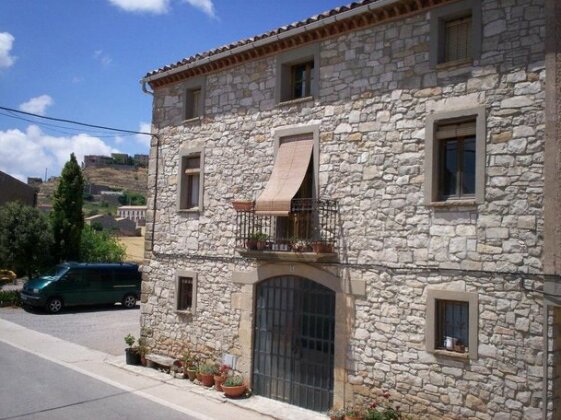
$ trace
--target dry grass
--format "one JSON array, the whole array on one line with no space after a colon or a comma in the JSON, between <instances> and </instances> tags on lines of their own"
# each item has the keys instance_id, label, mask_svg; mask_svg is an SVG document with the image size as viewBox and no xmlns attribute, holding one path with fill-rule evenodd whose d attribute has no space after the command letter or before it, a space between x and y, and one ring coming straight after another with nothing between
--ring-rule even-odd
<instances>
[{"instance_id":1,"label":"dry grass","mask_svg":"<svg viewBox=\"0 0 561 420\"><path fill-rule=\"evenodd\" d=\"M134 262L142 264L144 257L144 235L139 237L117 237L118 242L126 247L126 255L125 260Z\"/></svg>"}]
</instances>

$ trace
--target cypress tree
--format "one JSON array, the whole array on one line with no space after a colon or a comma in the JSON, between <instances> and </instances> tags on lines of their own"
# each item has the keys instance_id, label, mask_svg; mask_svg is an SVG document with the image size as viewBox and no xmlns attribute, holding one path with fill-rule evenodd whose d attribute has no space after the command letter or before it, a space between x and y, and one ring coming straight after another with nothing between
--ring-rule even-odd
<instances>
[{"instance_id":1,"label":"cypress tree","mask_svg":"<svg viewBox=\"0 0 561 420\"><path fill-rule=\"evenodd\" d=\"M72 153L69 161L65 165L62 171L58 187L54 194L53 201L52 222L54 241L54 255L60 261L79 261L80 257L80 252L81 234L84 224L84 218L82 209L83 203L83 197L84 181L81 170L73 153Z\"/></svg>"}]
</instances>

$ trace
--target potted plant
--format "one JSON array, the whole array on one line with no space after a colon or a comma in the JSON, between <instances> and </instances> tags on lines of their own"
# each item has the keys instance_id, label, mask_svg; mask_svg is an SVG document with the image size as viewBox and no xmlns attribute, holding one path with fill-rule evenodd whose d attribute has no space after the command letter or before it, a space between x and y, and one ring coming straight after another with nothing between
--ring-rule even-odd
<instances>
[{"instance_id":1,"label":"potted plant","mask_svg":"<svg viewBox=\"0 0 561 420\"><path fill-rule=\"evenodd\" d=\"M206 363L198 367L200 368L198 369L200 381L204 386L211 387L214 383L214 375L218 370L215 364Z\"/></svg>"},{"instance_id":2,"label":"potted plant","mask_svg":"<svg viewBox=\"0 0 561 420\"><path fill-rule=\"evenodd\" d=\"M192 383L195 379L197 374L197 357L191 355L190 351L185 351L182 356L182 360L184 365L184 378L188 378Z\"/></svg>"},{"instance_id":3,"label":"potted plant","mask_svg":"<svg viewBox=\"0 0 561 420\"><path fill-rule=\"evenodd\" d=\"M238 211L250 211L253 209L254 205L254 201L252 200L247 200L239 199L237 200L232 200L232 204L235 210Z\"/></svg>"},{"instance_id":4,"label":"potted plant","mask_svg":"<svg viewBox=\"0 0 561 420\"><path fill-rule=\"evenodd\" d=\"M222 384L227 378L228 374L231 369L230 365L225 364L221 364L218 370L218 373L214 375L214 379L215 389L220 392L222 392Z\"/></svg>"},{"instance_id":5,"label":"potted plant","mask_svg":"<svg viewBox=\"0 0 561 420\"><path fill-rule=\"evenodd\" d=\"M129 346L125 349L126 357L126 364L131 365L140 365L141 361L140 360L140 355L138 349L138 347L134 347L134 345L136 338L129 333L128 335L124 337L124 341Z\"/></svg>"},{"instance_id":6,"label":"potted plant","mask_svg":"<svg viewBox=\"0 0 561 420\"><path fill-rule=\"evenodd\" d=\"M345 413L344 419L347 420L364 420L364 416L363 415L362 410L354 408L350 409L348 409Z\"/></svg>"},{"instance_id":7,"label":"potted plant","mask_svg":"<svg viewBox=\"0 0 561 420\"><path fill-rule=\"evenodd\" d=\"M332 253L333 251L333 244L322 240L318 240L320 241L316 241L312 242L312 249L314 253Z\"/></svg>"},{"instance_id":8,"label":"potted plant","mask_svg":"<svg viewBox=\"0 0 561 420\"><path fill-rule=\"evenodd\" d=\"M260 231L254 234L253 235L253 239L257 240L256 241L256 246L257 250L261 250L261 251L265 249L267 245L268 235Z\"/></svg>"},{"instance_id":9,"label":"potted plant","mask_svg":"<svg viewBox=\"0 0 561 420\"><path fill-rule=\"evenodd\" d=\"M138 352L140 356L140 361L142 366L146 366L147 365L146 356L149 352L148 348L145 344L145 339L143 338L139 338L138 341Z\"/></svg>"},{"instance_id":10,"label":"potted plant","mask_svg":"<svg viewBox=\"0 0 561 420\"><path fill-rule=\"evenodd\" d=\"M333 408L329 410L328 409L327 416L330 417L330 420L342 420L345 414L345 411L342 409L337 409Z\"/></svg>"},{"instance_id":11,"label":"potted plant","mask_svg":"<svg viewBox=\"0 0 561 420\"><path fill-rule=\"evenodd\" d=\"M227 378L222 385L222 388L225 396L229 398L238 398L244 394L246 390L246 386L243 382L243 377L240 375L232 375Z\"/></svg>"}]
</instances>

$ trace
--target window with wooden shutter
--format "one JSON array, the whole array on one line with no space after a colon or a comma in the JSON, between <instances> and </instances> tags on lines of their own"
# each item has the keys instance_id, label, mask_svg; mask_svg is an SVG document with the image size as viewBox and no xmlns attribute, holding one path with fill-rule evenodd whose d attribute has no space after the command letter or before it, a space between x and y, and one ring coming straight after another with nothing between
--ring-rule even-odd
<instances>
[{"instance_id":1,"label":"window with wooden shutter","mask_svg":"<svg viewBox=\"0 0 561 420\"><path fill-rule=\"evenodd\" d=\"M443 41L444 52L443 50L442 62L447 62L463 61L472 58L472 15L444 22Z\"/></svg>"}]
</instances>

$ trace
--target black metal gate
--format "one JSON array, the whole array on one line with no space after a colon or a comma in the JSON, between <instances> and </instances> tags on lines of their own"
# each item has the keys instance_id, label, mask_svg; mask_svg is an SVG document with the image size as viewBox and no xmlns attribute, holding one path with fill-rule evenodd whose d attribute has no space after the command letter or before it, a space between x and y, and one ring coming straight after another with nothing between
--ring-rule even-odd
<instances>
[{"instance_id":1,"label":"black metal gate","mask_svg":"<svg viewBox=\"0 0 561 420\"><path fill-rule=\"evenodd\" d=\"M335 318L335 292L310 280L295 276L281 276L266 280L259 284L257 290L253 361L253 389L256 394L317 411L324 411L330 408L333 398L334 336Z\"/></svg>"}]
</instances>

